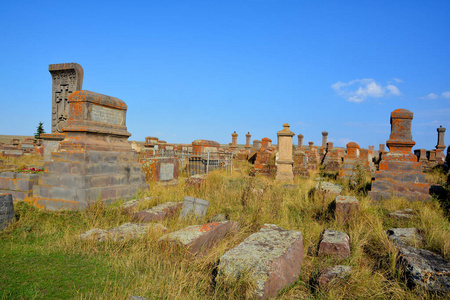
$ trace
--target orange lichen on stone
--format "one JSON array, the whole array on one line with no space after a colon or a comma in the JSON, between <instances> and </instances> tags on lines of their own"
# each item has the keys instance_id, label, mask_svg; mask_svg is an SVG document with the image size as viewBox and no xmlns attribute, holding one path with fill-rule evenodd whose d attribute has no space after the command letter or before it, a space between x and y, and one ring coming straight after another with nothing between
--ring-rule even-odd
<instances>
[{"instance_id":1,"label":"orange lichen on stone","mask_svg":"<svg viewBox=\"0 0 450 300\"><path fill-rule=\"evenodd\" d=\"M213 222L215 223L211 223L205 224L203 225L199 228L200 232L208 232L212 230L221 224L222 223L217 222Z\"/></svg>"}]
</instances>

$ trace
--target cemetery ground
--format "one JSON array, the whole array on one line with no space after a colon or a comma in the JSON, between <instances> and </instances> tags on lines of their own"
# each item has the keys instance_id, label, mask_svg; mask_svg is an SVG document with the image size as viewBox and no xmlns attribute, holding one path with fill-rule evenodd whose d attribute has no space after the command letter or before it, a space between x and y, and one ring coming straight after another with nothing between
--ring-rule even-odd
<instances>
[{"instance_id":1,"label":"cemetery ground","mask_svg":"<svg viewBox=\"0 0 450 300\"><path fill-rule=\"evenodd\" d=\"M285 229L301 231L303 236L304 256L300 275L296 282L278 293L277 299L432 299L444 296L408 288L404 277L397 267L397 250L387 238L386 230L395 227L419 229L424 237L422 248L432 251L450 261L450 229L448 204L436 199L430 202L409 202L400 198L377 202L372 201L367 195L370 177L362 173L356 186L350 187L348 183L336 181L332 175L318 171L307 177L296 177L293 185L285 185L269 177L249 176L251 164L236 161L233 175L218 170L210 173L199 188L188 187L180 177L176 186L151 183L149 190L136 195L137 199L152 197L138 203L138 210L149 208L162 203L182 200L187 195L207 200L210 204L207 216L202 220L178 220L177 215L159 222L171 232L195 224L204 224L215 215L223 214L240 225L238 230L228 234L206 254L194 256L183 248L157 241L164 233L155 229L150 230L141 238L99 242L78 239L80 234L94 228L110 229L128 222L136 222L132 215L120 207L121 200L108 206L97 203L82 211L52 211L40 210L23 202L14 202L16 221L0 232L0 299L128 299L132 294L152 299L252 299L252 284L244 274L238 282L228 281L216 283L214 279L218 259L227 251L240 243L251 234L259 231L263 224L275 224ZM346 223L336 221L330 208L335 196L314 191L315 183L323 179L344 185L344 194L356 196L359 201L359 211ZM351 253L349 258L341 259L317 255L319 240L324 228L346 232L350 238ZM315 285L321 270L338 264L350 266L352 270L350 276L325 288ZM396 219L389 216L391 212L411 207L415 216L410 219ZM427 179L435 183L445 183L445 174L437 172L427 174ZM30 156L17 159L8 163L20 166L37 164Z\"/></svg>"}]
</instances>

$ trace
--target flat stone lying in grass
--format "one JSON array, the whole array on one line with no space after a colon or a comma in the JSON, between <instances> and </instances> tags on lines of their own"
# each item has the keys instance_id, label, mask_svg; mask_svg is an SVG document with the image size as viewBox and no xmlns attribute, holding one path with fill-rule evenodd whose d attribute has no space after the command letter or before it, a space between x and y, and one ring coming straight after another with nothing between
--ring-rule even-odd
<instances>
[{"instance_id":1,"label":"flat stone lying in grass","mask_svg":"<svg viewBox=\"0 0 450 300\"><path fill-rule=\"evenodd\" d=\"M8 224L9 222L13 222L15 217L15 214L13 204L13 199L11 194L9 193L5 193L7 194L0 194L0 230L4 229Z\"/></svg>"},{"instance_id":2,"label":"flat stone lying in grass","mask_svg":"<svg viewBox=\"0 0 450 300\"><path fill-rule=\"evenodd\" d=\"M179 219L183 219L192 218L199 219L203 218L206 214L209 206L209 202L206 200L201 199L188 196L185 196L183 204L182 209L179 215Z\"/></svg>"},{"instance_id":3,"label":"flat stone lying in grass","mask_svg":"<svg viewBox=\"0 0 450 300\"><path fill-rule=\"evenodd\" d=\"M402 267L410 287L419 286L427 290L428 291L446 294L450 293L450 262L447 261L440 256L428 250L414 248L409 246L399 248L399 263L398 265Z\"/></svg>"},{"instance_id":4,"label":"flat stone lying in grass","mask_svg":"<svg viewBox=\"0 0 450 300\"><path fill-rule=\"evenodd\" d=\"M317 284L322 287L325 287L329 285L332 280L343 280L347 277L349 276L353 269L349 266L342 265L338 265L336 266L327 268L323 270L317 280Z\"/></svg>"},{"instance_id":5,"label":"flat stone lying in grass","mask_svg":"<svg viewBox=\"0 0 450 300\"><path fill-rule=\"evenodd\" d=\"M386 231L389 240L391 240L395 245L400 246L414 246L417 244L422 244L423 240L422 236L420 234L418 229L414 228L391 228Z\"/></svg>"},{"instance_id":6,"label":"flat stone lying in grass","mask_svg":"<svg viewBox=\"0 0 450 300\"><path fill-rule=\"evenodd\" d=\"M329 255L338 258L346 258L350 256L350 248L349 237L346 233L328 229L324 229L321 240L319 244L318 255Z\"/></svg>"},{"instance_id":7,"label":"flat stone lying in grass","mask_svg":"<svg viewBox=\"0 0 450 300\"><path fill-rule=\"evenodd\" d=\"M351 216L353 216L358 211L359 207L359 202L357 198L353 196L337 196L335 199L335 218L340 222L347 222Z\"/></svg>"},{"instance_id":8,"label":"flat stone lying in grass","mask_svg":"<svg viewBox=\"0 0 450 300\"><path fill-rule=\"evenodd\" d=\"M230 221L225 221L223 222L219 222L190 226L185 228L165 235L160 238L160 241L166 241L178 243L187 248L189 252L195 255L199 254L203 254L218 242L231 230L237 228L237 223Z\"/></svg>"},{"instance_id":9,"label":"flat stone lying in grass","mask_svg":"<svg viewBox=\"0 0 450 300\"><path fill-rule=\"evenodd\" d=\"M191 176L186 180L185 185L186 186L188 187L199 188L203 182L206 178L208 176L204 175L199 174Z\"/></svg>"},{"instance_id":10,"label":"flat stone lying in grass","mask_svg":"<svg viewBox=\"0 0 450 300\"><path fill-rule=\"evenodd\" d=\"M278 226L271 224L265 224L261 230L249 236L240 244L234 248L226 252L220 259L217 280L237 280L246 272L248 272L249 278L254 281L255 286L254 294L261 299L266 299L277 295L280 290L296 281L299 276L303 259L303 240L301 232L292 230L286 230Z\"/></svg>"},{"instance_id":11,"label":"flat stone lying in grass","mask_svg":"<svg viewBox=\"0 0 450 300\"><path fill-rule=\"evenodd\" d=\"M155 198L156 197L146 197L144 198L138 199L134 199L126 202L121 205L121 208L126 211L128 212L132 212L139 204L140 203L145 201L149 201Z\"/></svg>"},{"instance_id":12,"label":"flat stone lying in grass","mask_svg":"<svg viewBox=\"0 0 450 300\"><path fill-rule=\"evenodd\" d=\"M316 190L327 193L337 194L339 195L344 189L344 187L338 184L330 183L332 182L322 181L324 182L320 182L316 183L315 188Z\"/></svg>"},{"instance_id":13,"label":"flat stone lying in grass","mask_svg":"<svg viewBox=\"0 0 450 300\"><path fill-rule=\"evenodd\" d=\"M83 240L94 240L100 242L109 239L120 241L128 238L132 239L141 237L145 235L149 230L153 230L165 232L167 231L167 228L160 224L145 224L125 223L118 227L107 230L94 228L80 235L79 238Z\"/></svg>"},{"instance_id":14,"label":"flat stone lying in grass","mask_svg":"<svg viewBox=\"0 0 450 300\"><path fill-rule=\"evenodd\" d=\"M390 213L389 216L393 218L402 219L410 219L414 217L415 215L412 209L408 208L402 210L398 210Z\"/></svg>"},{"instance_id":15,"label":"flat stone lying in grass","mask_svg":"<svg viewBox=\"0 0 450 300\"><path fill-rule=\"evenodd\" d=\"M160 221L171 216L175 214L178 209L182 207L183 203L181 202L167 202L158 205L150 209L136 212L133 213L133 216L142 222L155 221Z\"/></svg>"}]
</instances>

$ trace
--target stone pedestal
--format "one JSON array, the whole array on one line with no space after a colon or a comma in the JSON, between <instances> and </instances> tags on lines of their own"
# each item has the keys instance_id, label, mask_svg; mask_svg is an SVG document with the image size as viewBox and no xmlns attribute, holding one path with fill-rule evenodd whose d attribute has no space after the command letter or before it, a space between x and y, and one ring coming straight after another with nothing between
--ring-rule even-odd
<instances>
[{"instance_id":1,"label":"stone pedestal","mask_svg":"<svg viewBox=\"0 0 450 300\"><path fill-rule=\"evenodd\" d=\"M237 143L237 139L238 135L235 130L233 134L232 132L232 143L230 145L231 150L234 151L232 150L237 150L238 147Z\"/></svg>"},{"instance_id":2,"label":"stone pedestal","mask_svg":"<svg viewBox=\"0 0 450 300\"><path fill-rule=\"evenodd\" d=\"M389 148L389 152L384 155L379 165L379 170L375 174L371 190L368 194L375 200L379 200L383 198L388 199L393 196L400 197L404 197L410 200L427 200L431 199L429 192L430 186L425 179L425 175L422 171L422 164L417 161L417 157L410 151L416 143L412 140L411 129L411 124L413 116L412 112L405 109L397 109L391 113L391 131L390 138L386 143Z\"/></svg>"},{"instance_id":3,"label":"stone pedestal","mask_svg":"<svg viewBox=\"0 0 450 300\"><path fill-rule=\"evenodd\" d=\"M133 152L127 140L131 134L126 131L126 115L127 107L125 103L117 98L82 90L71 93L68 100L69 108L69 117L63 131L66 135L56 152L51 153L51 160L45 163L44 172L40 177L38 185L33 187L33 196L24 200L39 207L43 207L54 210L67 209L82 209L97 201L110 201L120 199L127 199L133 197L139 189L147 188L141 165L138 161L137 154Z\"/></svg>"},{"instance_id":4,"label":"stone pedestal","mask_svg":"<svg viewBox=\"0 0 450 300\"><path fill-rule=\"evenodd\" d=\"M304 136L301 134L300 134L296 137L298 137L298 144L297 148L299 149L300 148L304 148L303 145L303 140Z\"/></svg>"},{"instance_id":5,"label":"stone pedestal","mask_svg":"<svg viewBox=\"0 0 450 300\"><path fill-rule=\"evenodd\" d=\"M279 152L279 157L277 163L277 167L276 180L280 181L281 180L293 181L293 166L292 151L292 147L293 143L292 138L295 134L289 129L290 125L286 123L283 126L283 130L277 132Z\"/></svg>"}]
</instances>

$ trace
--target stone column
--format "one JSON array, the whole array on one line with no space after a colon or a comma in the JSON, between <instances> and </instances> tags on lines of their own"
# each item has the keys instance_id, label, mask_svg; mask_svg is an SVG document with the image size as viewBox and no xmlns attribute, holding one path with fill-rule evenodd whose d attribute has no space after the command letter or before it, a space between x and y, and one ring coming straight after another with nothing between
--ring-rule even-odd
<instances>
[{"instance_id":1,"label":"stone column","mask_svg":"<svg viewBox=\"0 0 450 300\"><path fill-rule=\"evenodd\" d=\"M327 140L328 132L324 131L322 133L322 148L325 149L326 149L327 144Z\"/></svg>"},{"instance_id":2,"label":"stone column","mask_svg":"<svg viewBox=\"0 0 450 300\"><path fill-rule=\"evenodd\" d=\"M52 77L52 122L51 133L62 133L64 128L67 124L69 108L68 99L70 95L74 92L82 89L84 71L80 65L76 63L64 63L60 64L53 64L49 65L49 71Z\"/></svg>"},{"instance_id":3,"label":"stone column","mask_svg":"<svg viewBox=\"0 0 450 300\"><path fill-rule=\"evenodd\" d=\"M377 152L381 153L385 152L385 144L379 144L379 151Z\"/></svg>"},{"instance_id":4,"label":"stone column","mask_svg":"<svg viewBox=\"0 0 450 300\"><path fill-rule=\"evenodd\" d=\"M304 136L301 134L300 134L296 137L298 137L298 148L303 148L303 140Z\"/></svg>"},{"instance_id":5,"label":"stone column","mask_svg":"<svg viewBox=\"0 0 450 300\"><path fill-rule=\"evenodd\" d=\"M230 148L234 148L234 149L238 147L237 144L237 139L238 135L235 130L233 134L232 132L232 142L230 146Z\"/></svg>"},{"instance_id":6,"label":"stone column","mask_svg":"<svg viewBox=\"0 0 450 300\"><path fill-rule=\"evenodd\" d=\"M251 134L248 132L246 135L246 143L245 147L246 149L250 149L252 146L250 145L251 141Z\"/></svg>"},{"instance_id":7,"label":"stone column","mask_svg":"<svg viewBox=\"0 0 450 300\"><path fill-rule=\"evenodd\" d=\"M272 141L268 138L266 137L262 139L262 143L261 148L264 149L268 149L270 146Z\"/></svg>"},{"instance_id":8,"label":"stone column","mask_svg":"<svg viewBox=\"0 0 450 300\"><path fill-rule=\"evenodd\" d=\"M295 134L289 129L290 125L286 123L282 125L284 126L283 130L277 132L279 153L279 157L277 163L277 169L276 180L284 180L293 181L294 176L293 175L293 164L292 153L293 137Z\"/></svg>"},{"instance_id":9,"label":"stone column","mask_svg":"<svg viewBox=\"0 0 450 300\"><path fill-rule=\"evenodd\" d=\"M444 137L446 129L447 128L443 128L442 125L438 128L437 127L438 137L438 141L436 147L436 149L440 149L443 153L446 147L444 143Z\"/></svg>"}]
</instances>

